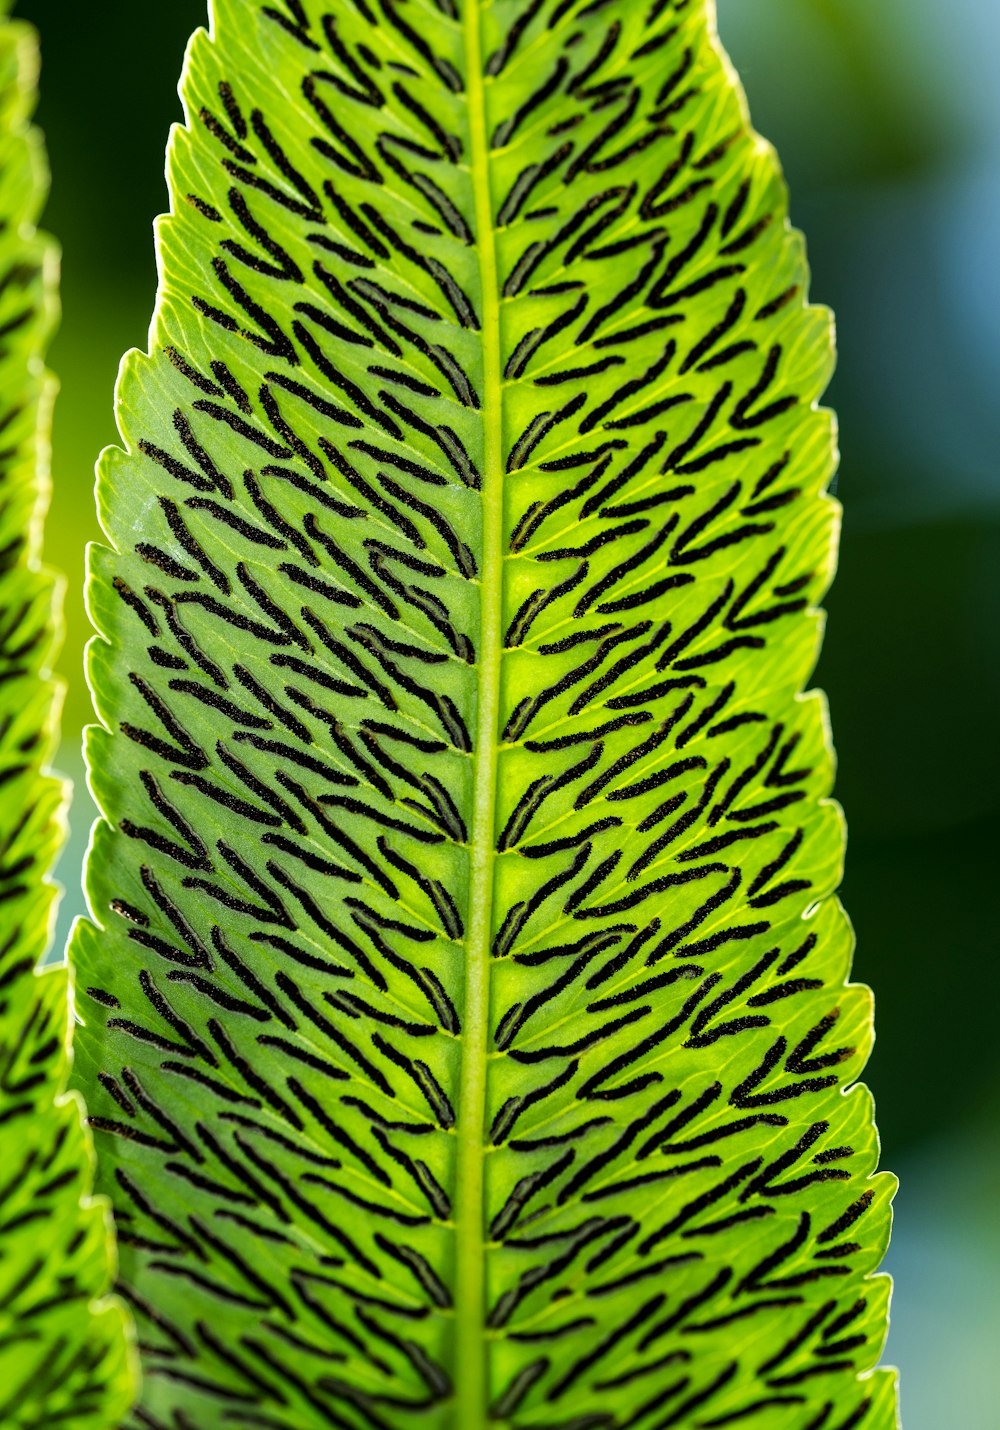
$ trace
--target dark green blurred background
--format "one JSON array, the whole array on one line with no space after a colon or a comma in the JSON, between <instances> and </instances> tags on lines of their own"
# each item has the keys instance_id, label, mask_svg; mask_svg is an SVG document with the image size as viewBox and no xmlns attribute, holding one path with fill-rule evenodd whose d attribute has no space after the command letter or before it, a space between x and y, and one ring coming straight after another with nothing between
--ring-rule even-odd
<instances>
[{"instance_id":1,"label":"dark green blurred background","mask_svg":"<svg viewBox=\"0 0 1000 1430\"><path fill-rule=\"evenodd\" d=\"M868 1075L878 1099L886 1163L904 1175L891 1265L898 1282L889 1358L903 1365L905 1430L995 1430L1000 1423L1000 1062L998 1058L1000 838L1000 5L987 0L719 0L721 34L743 75L757 127L779 148L792 187L794 220L808 233L816 297L838 311L841 360L831 399L841 415L843 457L838 490L846 509L841 575L829 601L830 629L818 679L829 693L840 764L839 791L852 829L844 898L858 930L857 974L877 988L879 1041ZM60 0L21 0L17 11L41 30L44 65L41 109L55 185L45 222L64 247L63 324L50 358L62 384L54 435L54 497L47 538L48 558L68 575L63 768L79 777L79 731L90 709L80 670L87 625L82 606L83 542L98 536L91 500L94 457L115 436L112 395L119 355L144 341L156 284L150 221L165 205L162 158L168 125L181 116L175 88L187 35L205 16L205 0L99 0L83 8ZM71 845L60 872L69 889L62 924L81 907L78 869L91 811L78 798Z\"/></svg>"}]
</instances>

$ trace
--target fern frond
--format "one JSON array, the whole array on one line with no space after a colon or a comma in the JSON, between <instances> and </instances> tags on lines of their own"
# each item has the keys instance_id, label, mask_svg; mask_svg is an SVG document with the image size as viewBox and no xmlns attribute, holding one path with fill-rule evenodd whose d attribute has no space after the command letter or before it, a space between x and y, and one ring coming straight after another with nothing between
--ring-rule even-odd
<instances>
[{"instance_id":1,"label":"fern frond","mask_svg":"<svg viewBox=\"0 0 1000 1430\"><path fill-rule=\"evenodd\" d=\"M133 1392L126 1346L124 1306L108 1298L113 1263L107 1204L92 1200L93 1152L78 1096L65 1092L69 1073L69 999L66 967L37 971L50 939L55 889L49 878L64 832L65 787L47 768L56 738L58 692L49 667L55 642L58 607L54 577L40 565L41 524L47 497L48 431L53 387L41 359L56 316L56 256L51 242L34 229L47 186L39 135L29 125L35 99L37 58L34 31L8 18L9 4L0 4L0 425L4 429L0 461L0 1424L13 1430L39 1430L59 1424L107 1430L121 1422Z\"/></svg>"},{"instance_id":2,"label":"fern frond","mask_svg":"<svg viewBox=\"0 0 1000 1430\"><path fill-rule=\"evenodd\" d=\"M773 153L751 132L740 90L718 47L708 0L215 0L211 33L193 38L168 165L173 212L158 228L161 280L149 354L129 354L117 390L123 447L104 454L98 495L109 546L92 552L92 782L103 812L88 864L93 923L80 928L81 1070L123 1239L122 1269L147 1345L141 1426L512 1427L557 1430L740 1426L755 1430L887 1430L895 1421L893 1377L873 1370L884 1338L888 1281L873 1277L887 1240L892 1179L879 1174L870 1095L856 1084L871 1045L870 994L848 983L852 935L835 897L844 846L821 696L802 693L814 666L837 539L833 419L816 405L832 366L830 316L806 304L807 269Z\"/></svg>"}]
</instances>

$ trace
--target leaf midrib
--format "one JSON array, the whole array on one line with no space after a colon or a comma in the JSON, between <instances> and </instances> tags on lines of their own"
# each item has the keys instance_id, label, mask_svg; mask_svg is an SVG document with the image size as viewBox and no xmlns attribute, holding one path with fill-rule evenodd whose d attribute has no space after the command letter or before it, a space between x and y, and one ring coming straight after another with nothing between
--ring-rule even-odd
<instances>
[{"instance_id":1,"label":"leaf midrib","mask_svg":"<svg viewBox=\"0 0 1000 1430\"><path fill-rule=\"evenodd\" d=\"M500 685L502 652L503 494L503 436L501 398L500 303L497 260L494 239L480 0L465 0L463 17L470 152L469 167L473 194L481 299L483 462L481 500L482 538L477 673L477 710L473 756L473 796L460 1081L456 1136L454 1348L454 1424L462 1430L478 1430L487 1423L489 1392L487 1359L485 1258L487 1249L484 1177L490 996L490 977Z\"/></svg>"}]
</instances>

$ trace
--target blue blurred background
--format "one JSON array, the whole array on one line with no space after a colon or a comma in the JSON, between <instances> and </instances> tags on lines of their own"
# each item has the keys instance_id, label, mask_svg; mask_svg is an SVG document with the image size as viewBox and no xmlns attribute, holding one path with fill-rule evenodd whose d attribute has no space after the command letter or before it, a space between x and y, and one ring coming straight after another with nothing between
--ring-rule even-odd
<instances>
[{"instance_id":1,"label":"blue blurred background","mask_svg":"<svg viewBox=\"0 0 1000 1430\"><path fill-rule=\"evenodd\" d=\"M996 1430L1000 1423L1000 1075L996 1011L1000 1005L1000 529L1000 4L984 0L719 0L720 32L744 78L756 126L778 146L791 184L793 219L809 236L815 295L838 313L841 359L831 398L841 418L843 462L838 491L846 508L841 574L829 602L829 631L818 679L829 692L851 837L844 897L859 934L856 975L876 986L879 1038L868 1076L878 1100L886 1163L902 1175L890 1268L898 1279L887 1359L902 1366L905 1430ZM78 780L72 840L60 873L68 888L60 928L81 908L78 871L91 814L79 771L79 734L90 708L79 672L87 626L81 598L83 540L98 537L91 498L94 456L114 435L112 391L120 353L144 342L156 285L150 222L165 205L162 159L167 127L181 115L175 89L187 33L205 18L205 0L106 0L81 8L59 0L21 0L17 10L41 31L44 63L41 109L55 184L45 223L64 245L63 324L50 358L63 386L54 433L54 498L47 539L48 559L68 574L67 635L61 667L69 686L61 763Z\"/></svg>"}]
</instances>

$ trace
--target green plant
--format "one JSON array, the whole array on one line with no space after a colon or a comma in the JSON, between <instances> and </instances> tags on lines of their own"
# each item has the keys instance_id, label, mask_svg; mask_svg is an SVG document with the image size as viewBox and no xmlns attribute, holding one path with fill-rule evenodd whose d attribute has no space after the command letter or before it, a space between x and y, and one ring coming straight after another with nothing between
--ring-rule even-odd
<instances>
[{"instance_id":1,"label":"green plant","mask_svg":"<svg viewBox=\"0 0 1000 1430\"><path fill-rule=\"evenodd\" d=\"M750 130L740 89L716 45L709 0L435 0L215 0L212 31L192 41L168 169L174 211L159 226L161 285L148 354L127 357L117 392L123 449L104 454L98 500L108 541L91 560L92 783L103 812L87 866L92 922L73 941L82 994L77 1075L98 1130L101 1185L115 1201L123 1279L144 1343L143 1426L537 1427L552 1430L749 1426L757 1430L882 1430L896 1423L892 1374L872 1371L884 1336L888 1280L873 1277L888 1235L891 1177L879 1175L870 1096L855 1084L871 1045L869 993L848 982L852 935L835 897L844 847L821 696L807 694L836 547L833 422L817 405L832 363L829 315L806 304L806 266L773 154Z\"/></svg>"},{"instance_id":2,"label":"green plant","mask_svg":"<svg viewBox=\"0 0 1000 1430\"><path fill-rule=\"evenodd\" d=\"M65 1092L70 1060L67 968L37 969L49 942L55 889L49 879L64 824L65 786L46 769L55 737L58 692L48 668L56 638L56 587L52 575L40 565L41 519L47 496L48 429L53 386L41 359L56 317L56 256L51 242L34 229L47 184L39 136L28 123L35 99L36 49L33 30L8 18L8 4L0 4L0 420L4 438L0 460L0 1424L13 1430L64 1424L98 1430L118 1424L132 1397L122 1305L108 1298L113 1262L107 1204L91 1199L93 1154L78 1095Z\"/></svg>"}]
</instances>

